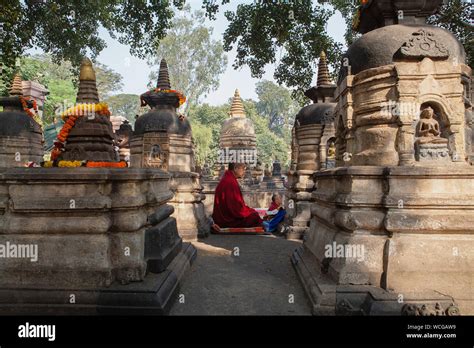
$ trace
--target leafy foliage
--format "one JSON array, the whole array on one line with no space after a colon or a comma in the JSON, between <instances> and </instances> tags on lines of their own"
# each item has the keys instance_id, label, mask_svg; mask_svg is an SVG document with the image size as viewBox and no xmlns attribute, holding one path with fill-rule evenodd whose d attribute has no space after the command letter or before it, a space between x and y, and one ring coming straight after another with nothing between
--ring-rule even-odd
<instances>
[{"instance_id":1,"label":"leafy foliage","mask_svg":"<svg viewBox=\"0 0 474 348\"><path fill-rule=\"evenodd\" d=\"M44 112L43 117L46 124L51 123L58 111L75 102L77 91L77 79L78 75L70 62L66 61L55 62L52 56L48 54L43 54L39 55L20 57L18 70L23 80L29 80L36 81L44 85L49 91L44 107ZM113 92L122 88L122 76L116 72L104 65L99 63L94 63L98 85L98 91L100 96L106 96ZM0 84L0 95L7 95L10 84L17 67L12 68L7 68L3 71L9 84L3 83Z\"/></svg>"},{"instance_id":2,"label":"leafy foliage","mask_svg":"<svg viewBox=\"0 0 474 348\"><path fill-rule=\"evenodd\" d=\"M334 67L339 60L342 53L342 46L327 35L325 26L333 11L324 8L318 4L313 5L309 0L297 0L281 2L267 1L248 4L240 4L235 12L227 11L225 15L230 23L224 34L224 49L229 52L235 45L238 52L233 67L238 68L245 65L249 66L252 76L258 78L263 75L266 64L276 64L277 66L274 77L279 84L285 84L294 90L293 96L298 98L303 104L305 99L301 94L305 89L309 88L316 69L315 63L321 51L327 52L329 62Z\"/></svg>"},{"instance_id":3,"label":"leafy foliage","mask_svg":"<svg viewBox=\"0 0 474 348\"><path fill-rule=\"evenodd\" d=\"M74 66L79 66L82 56L89 52L94 59L105 46L105 41L98 36L98 31L101 26L105 28L113 38L117 38L120 43L130 46L130 52L143 59L147 54L153 53L153 45L146 44L164 37L173 17L173 5L177 8L182 8L186 0L175 0L171 2L167 0L155 1L138 0L130 1L115 0L103 1L79 1L57 0L53 1L39 0L12 0L2 2L2 11L0 11L0 23L4 24L0 37L3 41L2 63L7 67L13 67L17 58L30 48L36 47L52 54L57 63L62 59L71 61Z\"/></svg>"},{"instance_id":4,"label":"leafy foliage","mask_svg":"<svg viewBox=\"0 0 474 348\"><path fill-rule=\"evenodd\" d=\"M111 111L113 115L119 115L125 117L132 126L135 122L135 116L143 114L145 112L140 105L140 99L139 95L131 94L118 94L110 97L104 100L108 104Z\"/></svg>"},{"instance_id":5,"label":"leafy foliage","mask_svg":"<svg viewBox=\"0 0 474 348\"><path fill-rule=\"evenodd\" d=\"M474 44L472 19L474 8L474 4L460 0L449 0L448 3L444 4L436 14L428 19L428 23L442 27L452 32L463 45L466 51L467 63L469 66L474 67Z\"/></svg>"},{"instance_id":6,"label":"leafy foliage","mask_svg":"<svg viewBox=\"0 0 474 348\"><path fill-rule=\"evenodd\" d=\"M256 92L258 96L258 101L256 106L258 113L267 119L270 130L276 134L283 137L288 141L291 136L291 128L294 122L294 118L300 107L292 100L290 92L285 88L267 80L263 80L256 83Z\"/></svg>"},{"instance_id":7,"label":"leafy foliage","mask_svg":"<svg viewBox=\"0 0 474 348\"><path fill-rule=\"evenodd\" d=\"M204 15L202 11L191 12L190 7L186 6L183 12L173 20L173 25L165 38L159 41L159 45L150 62L151 66L156 66L156 70L149 75L154 84L158 77L158 70L161 59L165 58L168 64L172 88L179 90L187 96L185 113L191 104L197 104L204 95L218 88L220 75L225 71L227 64L227 58L224 53L222 43L211 39L212 29L204 25Z\"/></svg>"}]
</instances>

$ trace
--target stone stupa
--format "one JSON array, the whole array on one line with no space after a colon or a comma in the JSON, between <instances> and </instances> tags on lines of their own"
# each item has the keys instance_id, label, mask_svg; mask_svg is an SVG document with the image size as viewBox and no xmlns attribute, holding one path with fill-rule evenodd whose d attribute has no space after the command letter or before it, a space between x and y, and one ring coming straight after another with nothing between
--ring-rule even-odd
<instances>
[{"instance_id":1,"label":"stone stupa","mask_svg":"<svg viewBox=\"0 0 474 348\"><path fill-rule=\"evenodd\" d=\"M64 151L59 155L59 160L76 161L92 161L115 162L119 160L114 148L115 137L109 116L91 112L91 113L78 117L68 136ZM78 104L96 104L100 102L96 85L96 76L91 62L88 58L84 58L80 68L79 85L76 102Z\"/></svg>"},{"instance_id":2,"label":"stone stupa","mask_svg":"<svg viewBox=\"0 0 474 348\"><path fill-rule=\"evenodd\" d=\"M229 112L229 117L222 125L220 133L219 146L221 151L232 150L248 150L252 151L256 150L256 137L253 122L247 118L241 98L238 89L236 89L232 101L231 108ZM229 162L225 161L222 163L226 164Z\"/></svg>"},{"instance_id":3,"label":"stone stupa","mask_svg":"<svg viewBox=\"0 0 474 348\"><path fill-rule=\"evenodd\" d=\"M156 168L71 167L13 168L8 165L0 168L0 245L15 251L15 257L3 256L0 265L0 315L31 315L164 314L168 312L177 294L180 281L196 256L196 249L189 243L184 243L178 232L176 220L172 215L174 208L168 203L174 194L170 189L170 174ZM41 134L38 125L19 109L19 81L17 77L11 92L14 96L0 99L7 110L0 114L0 138L8 128L8 141L0 143L0 154L10 153L12 145L25 147L20 154L36 153ZM106 160L111 147L110 124L105 116L88 119L88 115L77 116L78 124L71 128L75 132L74 142L67 138L65 156L73 155L74 149L80 148L77 159ZM97 104L98 100L93 71L88 60L82 64L78 102Z\"/></svg>"},{"instance_id":4,"label":"stone stupa","mask_svg":"<svg viewBox=\"0 0 474 348\"><path fill-rule=\"evenodd\" d=\"M199 173L192 172L194 164L191 126L187 118L177 113L177 109L186 98L179 92L172 90L166 61L163 59L160 64L157 86L154 90L146 92L140 96L142 106L149 106L151 110L137 118L135 128L130 144L131 162L132 167L145 167L162 169L171 175L170 185L174 195L170 202L174 206L175 212L173 216L177 219L179 233L185 240L194 240L208 235L211 223L205 218L203 201L205 197L202 193L202 189Z\"/></svg>"},{"instance_id":5,"label":"stone stupa","mask_svg":"<svg viewBox=\"0 0 474 348\"><path fill-rule=\"evenodd\" d=\"M335 107L334 98L335 85L331 82L325 53L321 51L318 67L317 85L305 91L305 95L314 102L302 108L296 116L292 132L292 150L291 167L288 173L288 201L286 221L286 236L290 239L301 239L309 227L311 201L311 193L314 187L312 176L316 171L327 168L329 161L328 151L335 137L335 132L333 111Z\"/></svg>"},{"instance_id":6,"label":"stone stupa","mask_svg":"<svg viewBox=\"0 0 474 348\"><path fill-rule=\"evenodd\" d=\"M33 108L33 103L29 100L23 99L22 82L20 75L16 74L13 80L8 97L0 97L0 106L3 106L3 110L0 114L0 167L23 167L29 162L39 163L43 161L42 130L40 125L36 122L34 118L27 114L23 107L22 99L27 108Z\"/></svg>"},{"instance_id":7,"label":"stone stupa","mask_svg":"<svg viewBox=\"0 0 474 348\"><path fill-rule=\"evenodd\" d=\"M330 315L474 315L474 170L468 161L472 149L466 146L467 127L466 116L472 70L467 64L464 48L452 33L445 29L426 24L424 20L441 6L443 0L377 0L360 5L358 28L363 35L350 46L344 57L335 94L336 139L336 168L315 172L313 176L314 189L311 194L311 221L302 247L293 254L292 261L311 301L314 313Z\"/></svg>"}]
</instances>

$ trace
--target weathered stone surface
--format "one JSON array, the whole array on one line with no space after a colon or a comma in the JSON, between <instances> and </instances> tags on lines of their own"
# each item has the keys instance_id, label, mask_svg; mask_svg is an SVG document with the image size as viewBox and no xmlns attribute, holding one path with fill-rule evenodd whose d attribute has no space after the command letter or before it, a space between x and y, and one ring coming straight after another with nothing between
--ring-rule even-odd
<instances>
[{"instance_id":1,"label":"weathered stone surface","mask_svg":"<svg viewBox=\"0 0 474 348\"><path fill-rule=\"evenodd\" d=\"M5 315L30 315L34 314L49 315L137 315L162 315L168 313L177 295L177 291L185 273L190 267L196 257L196 250L190 243L184 243L183 247L164 272L156 274L148 272L143 281L131 283L125 286L115 283L108 287L99 288L53 289L46 290L21 288L14 291L10 289L0 289L0 314ZM71 294L75 295L76 303L71 303Z\"/></svg>"},{"instance_id":2,"label":"weathered stone surface","mask_svg":"<svg viewBox=\"0 0 474 348\"><path fill-rule=\"evenodd\" d=\"M430 290L452 296L463 314L472 313L474 301L472 293L472 278L471 270L473 266L471 251L474 247L472 211L474 207L474 174L470 168L461 165L457 167L349 167L326 171L314 174L316 190L314 191L311 223L306 235L304 246L319 269L337 284L350 284L371 285L395 293L422 293ZM363 252L355 257L327 257L327 252L334 243L355 248L363 246ZM419 296L415 296L420 302L424 299Z\"/></svg>"},{"instance_id":3,"label":"weathered stone surface","mask_svg":"<svg viewBox=\"0 0 474 348\"><path fill-rule=\"evenodd\" d=\"M150 106L151 110L138 118L135 124L135 129L130 145L131 167L144 168L159 168L171 174L170 188L173 195L170 202L174 209L173 215L177 221L178 230L181 236L187 240L195 240L199 237L206 237L210 231L210 225L205 215L204 210L202 189L199 174L192 172L195 168L191 127L188 119L182 115L177 115L177 108L179 104L179 95L174 92L167 93L160 90L154 90L143 94L141 98L144 105ZM168 75L166 62L163 60L160 66L160 73L158 87L167 90L171 89Z\"/></svg>"}]
</instances>

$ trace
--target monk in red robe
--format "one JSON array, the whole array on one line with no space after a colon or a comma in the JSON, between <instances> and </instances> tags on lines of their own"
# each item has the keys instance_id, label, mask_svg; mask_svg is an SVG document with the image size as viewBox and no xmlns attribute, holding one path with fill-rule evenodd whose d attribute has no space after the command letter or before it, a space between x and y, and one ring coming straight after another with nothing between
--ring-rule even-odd
<instances>
[{"instance_id":1,"label":"monk in red robe","mask_svg":"<svg viewBox=\"0 0 474 348\"><path fill-rule=\"evenodd\" d=\"M228 169L224 174L215 191L213 217L214 223L223 228L235 227L234 228L258 227L262 226L262 220L257 211L247 206L243 198L237 179L243 177L245 173L245 164L237 163L230 163Z\"/></svg>"}]
</instances>

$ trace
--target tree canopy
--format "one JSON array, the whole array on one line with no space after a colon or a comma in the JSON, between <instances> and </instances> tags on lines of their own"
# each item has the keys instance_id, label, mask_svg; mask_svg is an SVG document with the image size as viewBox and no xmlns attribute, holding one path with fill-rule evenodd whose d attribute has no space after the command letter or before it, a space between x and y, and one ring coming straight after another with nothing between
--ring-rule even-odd
<instances>
[{"instance_id":1,"label":"tree canopy","mask_svg":"<svg viewBox=\"0 0 474 348\"><path fill-rule=\"evenodd\" d=\"M291 137L291 128L294 122L294 118L300 106L292 100L290 91L284 87L267 80L263 80L256 83L256 91L258 98L256 105L257 112L267 120L269 129L276 134L285 138Z\"/></svg>"},{"instance_id":2,"label":"tree canopy","mask_svg":"<svg viewBox=\"0 0 474 348\"><path fill-rule=\"evenodd\" d=\"M208 93L218 88L220 75L225 71L227 64L227 58L224 53L222 42L211 39L212 29L204 25L204 12L200 11L191 12L190 7L186 6L174 19L172 25L166 37L157 41L157 49L149 60L149 64L156 68L150 75L151 84L156 84L161 59L165 58L168 64L172 88L179 90L187 96L186 112L190 105L199 103L200 99Z\"/></svg>"},{"instance_id":3,"label":"tree canopy","mask_svg":"<svg viewBox=\"0 0 474 348\"><path fill-rule=\"evenodd\" d=\"M89 52L93 59L106 47L105 41L99 37L99 28L103 27L122 44L129 45L131 53L141 58L153 52L153 45L147 44L164 37L173 17L173 7L180 9L184 4L186 0L169 0L151 1L141 0L127 1L119 0L97 1L79 1L57 0L53 1L39 0L10 0L2 2L2 11L0 11L0 21L3 25L0 37L3 43L2 60L4 65L11 67L15 64L16 59L24 54L28 49L36 47L52 54L53 58L57 61L62 59L70 61L75 66L79 66L83 55Z\"/></svg>"},{"instance_id":4,"label":"tree canopy","mask_svg":"<svg viewBox=\"0 0 474 348\"><path fill-rule=\"evenodd\" d=\"M23 80L30 80L37 81L45 86L49 91L44 107L44 113L43 117L46 124L50 123L55 115L58 108L64 107L75 102L77 91L77 77L71 63L63 60L58 63L55 62L50 54L39 54L41 55L26 56L19 59L19 64L18 71ZM113 92L119 91L122 87L122 76L108 67L98 62L95 65L96 76L99 95L101 99L108 96ZM0 80L0 95L8 95L8 85ZM13 74L17 69L17 67L5 69L4 74L11 80Z\"/></svg>"},{"instance_id":5,"label":"tree canopy","mask_svg":"<svg viewBox=\"0 0 474 348\"><path fill-rule=\"evenodd\" d=\"M78 67L83 55L87 54L94 59L105 47L105 42L99 35L99 28L104 28L110 35L121 43L130 46L130 53L142 59L156 53L156 45L167 36L173 34L172 21L176 11L182 9L187 0L162 0L158 1L136 0L132 1L114 0L105 1L29 0L2 1L0 37L2 43L1 62L5 68L14 68L16 60L31 48L39 48L49 53L55 61L66 60L71 62L72 66ZM343 46L327 35L326 24L331 15L337 10L341 12L346 22L346 40L349 44L355 36L350 27L357 2L344 0L313 1L309 0L286 0L282 1L257 1L239 4L235 11L226 11L225 15L229 22L223 38L225 52L236 47L237 53L233 66L237 68L248 65L253 77L261 77L267 64L277 64L274 76L277 82L295 90L294 96L303 102L302 91L310 86L316 68L315 64L322 50L326 51L332 72L336 73ZM464 45L468 54L468 62L472 67L474 59L471 18L472 4L461 0L449 0L438 13L430 19L431 23L447 28L453 32ZM214 19L223 4L228 4L230 0L203 0L202 6L208 18ZM200 28L202 23L194 23L193 28ZM186 40L180 40L181 44L186 45ZM328 3L333 6L326 6L321 3Z\"/></svg>"},{"instance_id":6,"label":"tree canopy","mask_svg":"<svg viewBox=\"0 0 474 348\"><path fill-rule=\"evenodd\" d=\"M145 108L140 107L140 96L133 94L118 94L109 97L103 100L108 104L113 115L119 115L127 118L130 124L134 125L135 121L135 116L138 115L143 114Z\"/></svg>"}]
</instances>

